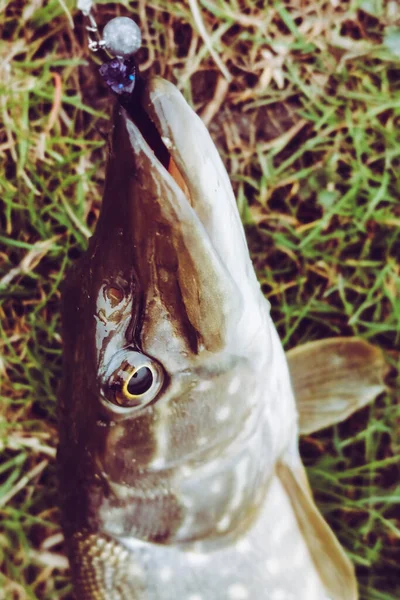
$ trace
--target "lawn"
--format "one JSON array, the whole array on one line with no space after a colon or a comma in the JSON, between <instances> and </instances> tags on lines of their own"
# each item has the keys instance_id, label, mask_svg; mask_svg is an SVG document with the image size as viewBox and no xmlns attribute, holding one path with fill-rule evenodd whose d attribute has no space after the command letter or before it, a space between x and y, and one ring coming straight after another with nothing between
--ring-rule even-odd
<instances>
[{"instance_id":1,"label":"lawn","mask_svg":"<svg viewBox=\"0 0 400 600\"><path fill-rule=\"evenodd\" d=\"M400 338L400 10L397 0L279 0L269 2L246 0L137 1L117 4L99 3L96 15L100 27L116 14L131 15L141 24L145 44L140 58L143 72L160 74L176 83L208 125L229 171L263 291L272 304L274 319L286 349L309 340L342 335L358 335L383 348L390 366L387 394L340 425L301 439L301 450L319 506L356 565L362 600L399 600L400 579L396 573L400 560L399 358ZM61 370L60 289L67 268L84 250L99 213L104 179L110 98L96 71L97 55L90 56L82 20L71 1L58 0L1 1L0 6L0 375L0 599L68 599L71 593L57 506L55 460L57 440L56 395Z\"/></svg>"}]
</instances>

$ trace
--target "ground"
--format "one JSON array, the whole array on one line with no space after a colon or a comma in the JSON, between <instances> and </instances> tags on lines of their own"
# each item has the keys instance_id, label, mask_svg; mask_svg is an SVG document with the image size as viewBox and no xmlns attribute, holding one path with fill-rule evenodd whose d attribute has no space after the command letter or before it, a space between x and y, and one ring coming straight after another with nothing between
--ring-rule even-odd
<instances>
[{"instance_id":1,"label":"ground","mask_svg":"<svg viewBox=\"0 0 400 600\"><path fill-rule=\"evenodd\" d=\"M145 44L140 57L143 72L160 74L175 82L208 124L229 171L263 291L272 303L274 319L286 349L308 340L341 335L358 335L384 348L390 368L388 393L341 425L301 439L301 450L319 506L355 563L362 600L396 600L400 597L399 556L399 410L400 266L400 9L397 0L277 0L273 2L242 0L197 0L170 2L164 0L99 4L95 15L101 28L115 14L132 15L141 25ZM61 370L60 288L66 269L84 249L99 214L104 177L110 96L100 80L88 47L82 20L71 1L0 1L1 20L0 63L0 270L0 372L2 383L0 406L0 599L68 599L71 595L56 498L55 451L57 441L56 392Z\"/></svg>"}]
</instances>

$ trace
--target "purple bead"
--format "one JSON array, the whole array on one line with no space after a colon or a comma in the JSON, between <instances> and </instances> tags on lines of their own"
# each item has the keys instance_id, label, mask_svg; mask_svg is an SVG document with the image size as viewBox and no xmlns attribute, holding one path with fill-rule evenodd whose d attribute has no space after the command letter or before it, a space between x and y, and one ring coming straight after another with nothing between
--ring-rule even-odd
<instances>
[{"instance_id":1,"label":"purple bead","mask_svg":"<svg viewBox=\"0 0 400 600\"><path fill-rule=\"evenodd\" d=\"M104 64L98 69L105 82L115 93L119 95L132 93L135 86L136 74L136 66L134 60L131 58L122 59L120 58L116 58Z\"/></svg>"}]
</instances>

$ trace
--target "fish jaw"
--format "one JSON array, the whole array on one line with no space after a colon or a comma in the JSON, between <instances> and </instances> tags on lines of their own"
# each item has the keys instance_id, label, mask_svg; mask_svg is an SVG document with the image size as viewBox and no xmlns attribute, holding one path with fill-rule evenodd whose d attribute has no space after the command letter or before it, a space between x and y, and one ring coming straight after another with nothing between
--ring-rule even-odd
<instances>
[{"instance_id":1,"label":"fish jaw","mask_svg":"<svg viewBox=\"0 0 400 600\"><path fill-rule=\"evenodd\" d=\"M190 203L206 231L216 252L228 271L231 277L248 301L259 292L259 285L249 255L246 239L238 211L236 201L228 175L217 150L207 129L200 118L195 114L182 95L173 84L161 78L155 77L148 82L143 102L149 115L160 133L163 142L170 152L186 186Z\"/></svg>"}]
</instances>

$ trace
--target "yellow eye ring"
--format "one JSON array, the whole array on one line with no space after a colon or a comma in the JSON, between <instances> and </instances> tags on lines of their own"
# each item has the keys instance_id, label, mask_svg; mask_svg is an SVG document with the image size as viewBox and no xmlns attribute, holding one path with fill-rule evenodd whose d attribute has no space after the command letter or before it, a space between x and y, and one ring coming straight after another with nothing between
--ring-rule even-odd
<instances>
[{"instance_id":1,"label":"yellow eye ring","mask_svg":"<svg viewBox=\"0 0 400 600\"><path fill-rule=\"evenodd\" d=\"M122 388L122 393L130 399L139 398L149 391L153 383L155 376L154 372L150 364L142 365L134 370L124 382Z\"/></svg>"}]
</instances>

